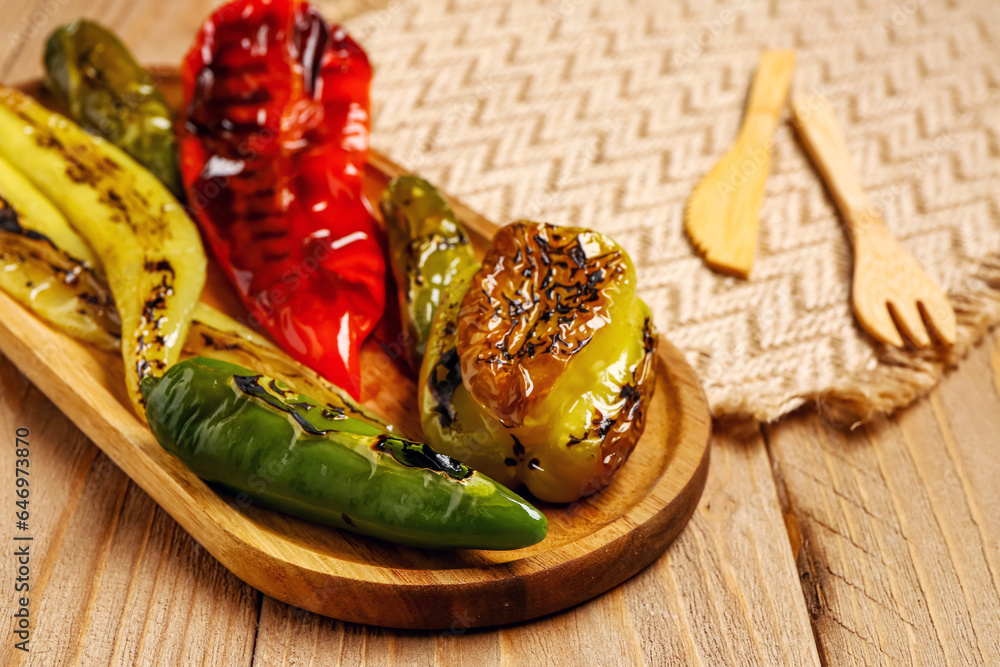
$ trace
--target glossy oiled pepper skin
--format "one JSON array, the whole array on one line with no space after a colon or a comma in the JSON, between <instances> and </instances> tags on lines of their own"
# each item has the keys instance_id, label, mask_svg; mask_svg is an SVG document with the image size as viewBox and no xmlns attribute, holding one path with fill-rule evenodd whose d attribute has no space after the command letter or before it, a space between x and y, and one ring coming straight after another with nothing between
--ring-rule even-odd
<instances>
[{"instance_id":1,"label":"glossy oiled pepper skin","mask_svg":"<svg viewBox=\"0 0 1000 667\"><path fill-rule=\"evenodd\" d=\"M7 161L0 157L0 288L52 325L75 337L107 350L116 351L120 349L121 324L111 294L102 278L97 275L98 262L87 243L74 232L65 218L38 190Z\"/></svg>"},{"instance_id":2,"label":"glossy oiled pepper skin","mask_svg":"<svg viewBox=\"0 0 1000 667\"><path fill-rule=\"evenodd\" d=\"M196 357L177 364L161 378L150 378L144 385L150 429L162 446L177 456L198 476L269 507L342 529L407 545L438 549L449 548L516 549L538 543L548 531L544 515L504 487L448 457L433 452L428 446L396 437L374 425L328 409L316 401L287 390L286 386L237 365Z\"/></svg>"},{"instance_id":3,"label":"glossy oiled pepper skin","mask_svg":"<svg viewBox=\"0 0 1000 667\"><path fill-rule=\"evenodd\" d=\"M459 358L456 349L457 318L462 299L479 265L472 265L459 273L444 290L431 331L418 382L418 397L423 435L435 449L456 458L493 479L513 488L519 485L517 464L511 465L515 443L509 431L496 419L484 411L476 404L463 384Z\"/></svg>"},{"instance_id":4,"label":"glossy oiled pepper skin","mask_svg":"<svg viewBox=\"0 0 1000 667\"><path fill-rule=\"evenodd\" d=\"M642 432L655 381L654 367L657 340L648 308L636 295L636 272L627 253L610 238L588 230L521 221L499 230L479 269L462 275L446 293L435 319L420 376L420 404L423 428L429 443L438 450L472 464L512 487L524 483L535 497L549 502L570 502L603 488L627 459Z\"/></svg>"},{"instance_id":5,"label":"glossy oiled pepper skin","mask_svg":"<svg viewBox=\"0 0 1000 667\"><path fill-rule=\"evenodd\" d=\"M460 271L474 263L473 250L464 227L444 198L432 184L417 176L408 175L394 178L384 191L380 204L388 233L392 270L398 287L401 315L409 338L410 364L417 369L426 347L432 321L443 291Z\"/></svg>"},{"instance_id":6,"label":"glossy oiled pepper skin","mask_svg":"<svg viewBox=\"0 0 1000 667\"><path fill-rule=\"evenodd\" d=\"M44 197L48 199L91 250L114 299L121 325L121 350L124 363L126 389L138 416L144 413L139 383L146 375L162 373L178 359L206 278L206 259L197 228L184 209L159 180L113 144L92 135L59 114L49 111L25 94L0 85L0 157L16 167Z\"/></svg>"},{"instance_id":7,"label":"glossy oiled pepper skin","mask_svg":"<svg viewBox=\"0 0 1000 667\"><path fill-rule=\"evenodd\" d=\"M356 396L360 393L359 348L383 313L385 302L385 260L378 229L361 195L368 148L370 66L364 52L341 28L329 25L309 4L290 0L237 0L218 9L203 26L181 67L184 93L181 133L181 165L188 201L213 252L253 315L291 355Z\"/></svg>"},{"instance_id":8,"label":"glossy oiled pepper skin","mask_svg":"<svg viewBox=\"0 0 1000 667\"><path fill-rule=\"evenodd\" d=\"M77 20L59 28L50 35L44 52L45 85L61 108L85 129L114 143L154 174L178 197L183 196L171 113L152 76L136 62L127 48L113 33L96 23L86 20Z\"/></svg>"}]
</instances>

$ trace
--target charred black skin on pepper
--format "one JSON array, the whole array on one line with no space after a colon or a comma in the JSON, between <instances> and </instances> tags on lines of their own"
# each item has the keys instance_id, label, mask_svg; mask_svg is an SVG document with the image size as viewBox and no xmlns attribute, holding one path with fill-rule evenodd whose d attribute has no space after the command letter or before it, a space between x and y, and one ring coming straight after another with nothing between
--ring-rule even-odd
<instances>
[{"instance_id":1,"label":"charred black skin on pepper","mask_svg":"<svg viewBox=\"0 0 1000 667\"><path fill-rule=\"evenodd\" d=\"M635 269L625 250L608 237L589 230L520 221L499 230L478 271L460 275L445 292L433 324L419 383L422 426L428 441L437 449L468 463L516 489L523 482L535 497L550 502L571 502L605 487L628 457L640 437L655 384L656 336L647 306L637 297Z\"/></svg>"},{"instance_id":2,"label":"charred black skin on pepper","mask_svg":"<svg viewBox=\"0 0 1000 667\"><path fill-rule=\"evenodd\" d=\"M126 390L138 417L145 413L140 387L143 376L163 371L177 360L205 280L206 260L197 228L174 197L156 177L111 143L97 140L81 128L18 91L0 85L0 158L17 164L26 179L56 208L74 232L71 236L84 239L112 293L121 325L121 351L125 368ZM160 270L166 260L171 269Z\"/></svg>"},{"instance_id":3,"label":"charred black skin on pepper","mask_svg":"<svg viewBox=\"0 0 1000 667\"><path fill-rule=\"evenodd\" d=\"M36 189L16 167L4 159L0 159L0 288L54 326L71 335L108 350L119 350L121 325L112 296L95 266L96 261L88 245L79 237L56 207Z\"/></svg>"},{"instance_id":4,"label":"charred black skin on pepper","mask_svg":"<svg viewBox=\"0 0 1000 667\"><path fill-rule=\"evenodd\" d=\"M399 438L372 424L326 409L323 405L243 367L216 360L193 358L174 365L161 378L149 377L142 383L151 431L163 447L179 457L196 475L229 491L245 494L255 503L335 527L402 544L427 548L517 549L539 542L547 532L547 520L539 511L501 485L421 443Z\"/></svg>"}]
</instances>

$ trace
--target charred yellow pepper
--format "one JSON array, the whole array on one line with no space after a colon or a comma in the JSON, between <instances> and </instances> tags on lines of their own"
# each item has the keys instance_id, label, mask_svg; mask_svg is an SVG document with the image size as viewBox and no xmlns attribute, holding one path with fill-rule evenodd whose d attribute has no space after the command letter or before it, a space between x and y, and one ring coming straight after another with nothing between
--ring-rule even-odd
<instances>
[{"instance_id":1,"label":"charred yellow pepper","mask_svg":"<svg viewBox=\"0 0 1000 667\"><path fill-rule=\"evenodd\" d=\"M97 261L88 245L74 232L60 212L32 186L28 180L4 160L0 158L0 287L45 320L73 336L102 348L115 350L119 348L120 322L110 293L96 273Z\"/></svg>"},{"instance_id":2,"label":"charred yellow pepper","mask_svg":"<svg viewBox=\"0 0 1000 667\"><path fill-rule=\"evenodd\" d=\"M161 374L177 360L205 280L206 260L197 228L163 184L118 148L91 135L59 114L50 112L29 97L14 90L0 86L0 157L13 164L46 197L90 246L101 265L121 318L122 344L127 389L139 416L144 414L139 382L149 374Z\"/></svg>"},{"instance_id":3,"label":"charred yellow pepper","mask_svg":"<svg viewBox=\"0 0 1000 667\"><path fill-rule=\"evenodd\" d=\"M90 248L61 215L22 175L0 158L0 287L45 321L72 336L109 350L120 350L120 321L113 298ZM182 351L182 357L208 357L237 364L250 365L287 384L298 392L315 397L331 409L390 432L394 429L352 399L349 394L285 354L271 342L237 321L204 303L197 303L193 311L191 324Z\"/></svg>"},{"instance_id":4,"label":"charred yellow pepper","mask_svg":"<svg viewBox=\"0 0 1000 667\"><path fill-rule=\"evenodd\" d=\"M511 488L519 486L517 460L511 457L515 446L513 437L498 420L480 408L464 385L456 346L458 313L462 299L468 289L472 278L479 266L475 265L465 269L455 277L442 294L430 332L418 384L418 396L423 434L432 447L461 461Z\"/></svg>"},{"instance_id":5,"label":"charred yellow pepper","mask_svg":"<svg viewBox=\"0 0 1000 667\"><path fill-rule=\"evenodd\" d=\"M429 443L436 449L464 461L497 480L514 486L523 482L538 499L553 502L570 502L604 487L630 454L643 430L646 409L653 392L656 337L648 307L637 297L635 268L626 252L609 238L593 231L520 221L500 229L479 270L459 276L445 294L434 321L420 377L420 402L424 431Z\"/></svg>"}]
</instances>

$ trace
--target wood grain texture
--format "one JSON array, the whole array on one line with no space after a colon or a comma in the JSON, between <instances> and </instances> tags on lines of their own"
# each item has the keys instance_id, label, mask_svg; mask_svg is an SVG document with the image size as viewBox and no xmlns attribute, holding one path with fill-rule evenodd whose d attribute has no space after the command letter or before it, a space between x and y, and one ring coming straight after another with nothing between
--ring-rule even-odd
<instances>
[{"instance_id":1,"label":"wood grain texture","mask_svg":"<svg viewBox=\"0 0 1000 667\"><path fill-rule=\"evenodd\" d=\"M349 620L398 627L449 628L455 621L467 627L508 623L559 611L614 587L656 558L682 529L700 497L708 465L709 409L692 370L669 343L661 342L657 373L660 385L648 408L646 427L629 463L624 464L609 489L567 506L541 506L550 521L549 535L539 545L511 552L415 550L347 534L218 495L157 444L128 408L118 355L96 350L48 328L5 295L0 293L0 345L7 356L119 465L226 567L256 588L314 611ZM397 366L373 362L378 353L369 346L368 382L377 392L369 403L394 424L413 420L415 390ZM124 486L114 495L106 483L97 502L120 507ZM403 413L385 412L396 405Z\"/></svg>"},{"instance_id":2,"label":"wood grain texture","mask_svg":"<svg viewBox=\"0 0 1000 667\"><path fill-rule=\"evenodd\" d=\"M0 642L0 664L15 665L30 657L29 664L187 664L211 657L211 664L250 665L259 593L235 578L203 549L76 428L6 359L0 359L0 429L12 439L16 427L29 427L31 484L30 509L31 560L30 603L33 627L30 655L14 649L12 640ZM13 591L14 572L7 557L0 570L5 591ZM14 468L14 449L0 447L0 463L6 471ZM4 613L0 628L3 638L11 638L12 617ZM12 475L5 475L3 487L6 498L13 497ZM5 529L8 546L12 535Z\"/></svg>"},{"instance_id":3,"label":"wood grain texture","mask_svg":"<svg viewBox=\"0 0 1000 667\"><path fill-rule=\"evenodd\" d=\"M696 525L714 535L710 543L683 537L669 563L665 558L611 594L563 614L524 626L496 631L471 631L459 626L439 634L390 631L332 621L264 597L257 637L249 642L261 664L324 664L335 655L345 664L425 663L430 655L437 662L484 660L488 663L523 664L547 659L549 653L587 664L588 655L574 648L578 641L615 664L640 656L648 664L661 664L664 659L696 659L707 664L718 662L721 645L749 650L743 659L763 663L766 647L787 645L786 653L801 665L815 662L807 616L797 591L789 553L784 545L780 512L771 487L747 483L741 461L752 460L758 477L767 471L767 457L759 440L749 443L716 440L716 458L722 457L724 474L714 472L709 487L725 494L730 507L742 520L735 524L747 539L762 533L762 558L745 562L738 554L714 553L715 545L724 542L732 524L718 519L704 499L696 512ZM80 15L98 16L132 43L152 24L162 27L165 37L154 42L138 39L137 54L147 61L176 61L205 10L190 2L166 9L158 7L127 8L124 2L107 2L84 7L82 3L67 1L51 24ZM111 575L129 578L128 591L148 591L158 585L160 568L134 568L129 551L113 550L100 562L100 572L75 572L72 579ZM755 591L772 601L777 620L755 629L748 614L728 615L725 603L710 596L717 590L727 590L735 582L736 587ZM133 605L120 602L118 606L95 605L89 622L80 622L79 631L86 626L87 638L79 641L86 647L119 618L130 619L135 613ZM19 80L38 74L39 68L30 51L40 49L41 37L34 35L34 45L4 59L0 76L11 81L10 72L17 72ZM160 623L164 634L184 636L187 625L183 614L169 607L170 600L157 595L149 615ZM214 595L241 603L239 614L218 600L215 617L232 625L248 610L256 614L257 608L232 591L213 590ZM51 404L41 401L43 418L75 433L82 444L85 440ZM114 656L136 657L137 639L118 627L115 641L130 648L111 651ZM190 562L200 549L191 539L178 542L176 555L179 563ZM192 645L217 656L228 644L220 632L209 646ZM74 506L65 510L91 522L98 508ZM122 516L132 502L154 503L140 492L123 500ZM73 658L68 645L60 644L49 656L62 660ZM705 574L716 583L706 590L691 584ZM628 622L632 630L621 641L616 623ZM39 444L55 452L62 443L46 439ZM18 20L31 14L26 8L15 8ZM707 630L705 623L719 624L720 633ZM179 530L169 517L163 517L170 530ZM785 563L776 575L770 563ZM141 662L152 662L151 655L143 652ZM326 6L327 15L335 15L336 6ZM86 445L91 457L96 456L94 445ZM67 485L67 479L59 478L52 485Z\"/></svg>"},{"instance_id":4,"label":"wood grain texture","mask_svg":"<svg viewBox=\"0 0 1000 667\"><path fill-rule=\"evenodd\" d=\"M713 459L705 492L689 525L664 556L634 578L606 594L566 612L527 624L486 631L469 629L459 624L440 633L392 631L334 621L265 599L261 613L255 660L261 664L418 665L486 664L517 665L591 665L754 664L819 665L819 661L781 516L767 453L760 435L745 440L724 432L713 436Z\"/></svg>"},{"instance_id":5,"label":"wood grain texture","mask_svg":"<svg viewBox=\"0 0 1000 667\"><path fill-rule=\"evenodd\" d=\"M977 348L959 372L946 378L939 389L904 412L850 432L834 429L814 415L797 416L767 431L776 469L785 490L788 510L796 515L804 540L799 560L804 588L823 655L831 664L907 664L1000 665L1000 552L997 485L1000 464L1000 400L991 359L1000 341L995 334L991 342Z\"/></svg>"}]
</instances>

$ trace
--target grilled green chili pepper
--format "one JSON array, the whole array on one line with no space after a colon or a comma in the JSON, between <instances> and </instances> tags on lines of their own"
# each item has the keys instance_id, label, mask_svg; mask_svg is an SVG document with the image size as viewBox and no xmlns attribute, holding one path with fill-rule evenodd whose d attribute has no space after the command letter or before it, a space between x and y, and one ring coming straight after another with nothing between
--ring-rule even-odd
<instances>
[{"instance_id":1,"label":"grilled green chili pepper","mask_svg":"<svg viewBox=\"0 0 1000 667\"><path fill-rule=\"evenodd\" d=\"M440 193L427 181L416 176L408 175L393 179L384 191L380 204L388 232L392 269L399 291L400 309L407 332L412 342L409 346L411 364L418 368L425 350L433 317L443 290L460 270L474 263L472 248L463 226Z\"/></svg>"},{"instance_id":2,"label":"grilled green chili pepper","mask_svg":"<svg viewBox=\"0 0 1000 667\"><path fill-rule=\"evenodd\" d=\"M202 302L196 306L183 352L184 358L197 357L208 357L238 365L249 364L263 373L285 384L292 389L322 403L325 407L337 412L343 411L347 416L376 425L378 429L393 432L392 426L357 402L345 391L287 355L271 341L219 311Z\"/></svg>"},{"instance_id":3,"label":"grilled green chili pepper","mask_svg":"<svg viewBox=\"0 0 1000 667\"><path fill-rule=\"evenodd\" d=\"M523 482L535 497L550 502L570 502L605 487L630 454L644 428L646 410L653 393L656 338L648 307L637 297L635 268L626 252L609 237L588 230L521 221L499 230L479 269L461 273L446 292L435 318L419 380L419 401L423 431L430 445L513 487Z\"/></svg>"},{"instance_id":4,"label":"grilled green chili pepper","mask_svg":"<svg viewBox=\"0 0 1000 667\"><path fill-rule=\"evenodd\" d=\"M335 527L407 545L431 548L515 549L538 543L547 533L547 520L538 510L502 486L449 457L438 454L428 446L396 437L375 425L327 408L318 402L289 390L284 384L231 363L195 357L172 366L161 378L149 377L142 383L149 425L156 439L204 480L246 495L263 505Z\"/></svg>"},{"instance_id":5,"label":"grilled green chili pepper","mask_svg":"<svg viewBox=\"0 0 1000 667\"><path fill-rule=\"evenodd\" d=\"M85 129L114 143L159 178L178 199L182 196L177 153L170 110L151 75L136 62L127 48L114 34L98 24L85 20L78 20L61 27L50 35L45 48L44 61L46 72L45 85L65 112Z\"/></svg>"}]
</instances>

